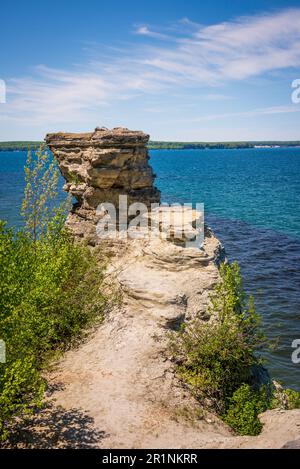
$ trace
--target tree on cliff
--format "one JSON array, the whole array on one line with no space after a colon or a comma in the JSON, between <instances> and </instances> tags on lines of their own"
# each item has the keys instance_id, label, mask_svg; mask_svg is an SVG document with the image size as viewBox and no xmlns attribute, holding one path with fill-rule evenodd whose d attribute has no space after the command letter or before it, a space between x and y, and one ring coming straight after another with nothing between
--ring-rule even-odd
<instances>
[{"instance_id":1,"label":"tree on cliff","mask_svg":"<svg viewBox=\"0 0 300 469\"><path fill-rule=\"evenodd\" d=\"M59 176L59 170L55 161L49 151L40 146L36 152L29 151L28 154L25 168L25 178L26 184L21 212L24 218L26 229L35 243L40 234L44 234L50 221L53 217L56 210L53 201L57 195L57 191Z\"/></svg>"}]
</instances>

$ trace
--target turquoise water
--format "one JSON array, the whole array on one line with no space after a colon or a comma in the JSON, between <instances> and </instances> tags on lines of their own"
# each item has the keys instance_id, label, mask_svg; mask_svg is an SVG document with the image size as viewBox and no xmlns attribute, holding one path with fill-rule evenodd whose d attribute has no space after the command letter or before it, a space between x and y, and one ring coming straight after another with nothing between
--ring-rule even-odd
<instances>
[{"instance_id":1,"label":"turquoise water","mask_svg":"<svg viewBox=\"0 0 300 469\"><path fill-rule=\"evenodd\" d=\"M270 339L279 338L279 345L277 351L265 353L268 359L268 367L273 377L281 381L287 386L300 390L300 364L293 364L291 360L292 340L300 338L300 159L300 148L288 149L206 150L161 150L151 151L151 163L157 175L156 184L162 192L162 202L204 202L206 220L224 244L229 260L237 259L241 266L246 290L255 295L256 305L263 318L265 330ZM0 152L0 218L8 220L11 225L21 225L21 220L18 214L21 203L24 186L23 168L26 158L26 152Z\"/></svg>"},{"instance_id":2,"label":"turquoise water","mask_svg":"<svg viewBox=\"0 0 300 469\"><path fill-rule=\"evenodd\" d=\"M263 227L267 227L300 238L300 148L292 149L256 149L234 150L180 150L172 151L168 150L151 152L151 162L158 176L158 185L167 200L180 199L189 202L204 202L206 212L233 219L240 220Z\"/></svg>"}]
</instances>

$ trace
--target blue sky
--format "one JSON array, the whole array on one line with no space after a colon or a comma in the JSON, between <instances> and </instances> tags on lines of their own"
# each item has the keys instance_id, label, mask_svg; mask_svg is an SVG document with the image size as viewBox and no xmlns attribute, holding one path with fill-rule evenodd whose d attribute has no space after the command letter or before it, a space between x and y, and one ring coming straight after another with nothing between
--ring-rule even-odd
<instances>
[{"instance_id":1,"label":"blue sky","mask_svg":"<svg viewBox=\"0 0 300 469\"><path fill-rule=\"evenodd\" d=\"M197 140L206 141L237 140L300 139L300 105L291 101L292 81L300 78L300 1L233 1L165 0L113 2L91 0L79 1L18 1L4 3L1 8L0 49L0 80L4 80L7 88L6 103L0 103L0 140L42 139L48 131L88 131L97 126L122 126L147 131L155 140Z\"/></svg>"}]
</instances>

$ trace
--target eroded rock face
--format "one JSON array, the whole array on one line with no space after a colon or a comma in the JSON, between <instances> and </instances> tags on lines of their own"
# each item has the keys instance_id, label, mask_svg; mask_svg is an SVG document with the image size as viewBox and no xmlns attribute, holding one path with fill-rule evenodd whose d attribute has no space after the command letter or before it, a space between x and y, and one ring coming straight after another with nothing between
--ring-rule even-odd
<instances>
[{"instance_id":1,"label":"eroded rock face","mask_svg":"<svg viewBox=\"0 0 300 469\"><path fill-rule=\"evenodd\" d=\"M140 131L132 131L125 128L115 128L111 130L104 128L96 128L94 132L84 133L57 133L47 134L45 140L58 162L62 174L66 181L64 189L75 197L77 201L67 220L67 224L74 234L85 239L92 244L97 243L96 226L102 215L96 211L100 203L113 203L118 210L119 198L120 194L128 196L128 204L139 202L148 206L152 203L158 203L160 199L160 193L153 185L155 176L148 162L149 157L146 145L150 136Z\"/></svg>"}]
</instances>

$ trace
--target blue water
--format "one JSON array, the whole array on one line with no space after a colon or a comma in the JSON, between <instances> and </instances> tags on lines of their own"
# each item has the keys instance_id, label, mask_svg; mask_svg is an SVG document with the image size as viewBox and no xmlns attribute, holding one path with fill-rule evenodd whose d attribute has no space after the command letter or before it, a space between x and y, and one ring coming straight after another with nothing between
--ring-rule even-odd
<instances>
[{"instance_id":1,"label":"blue water","mask_svg":"<svg viewBox=\"0 0 300 469\"><path fill-rule=\"evenodd\" d=\"M236 259L240 263L247 292L254 294L257 310L262 314L265 330L269 339L279 338L279 343L276 351L266 353L268 360L268 367L273 377L281 381L287 386L300 390L300 364L293 364L291 360L292 344L293 339L300 339L300 158L300 148L288 149L213 150L161 150L151 151L151 163L157 176L156 184L162 192L162 201L170 203L175 202L204 202L206 221L213 229L226 248L227 255L230 260ZM11 225L21 225L21 220L18 214L21 203L24 186L23 168L26 158L26 152L0 152L0 218L8 220Z\"/></svg>"},{"instance_id":2,"label":"blue water","mask_svg":"<svg viewBox=\"0 0 300 469\"><path fill-rule=\"evenodd\" d=\"M151 162L158 177L158 185L167 201L175 199L181 199L190 202L204 202L206 212L213 213L220 216L244 221L257 226L267 227L300 238L300 148L294 149L256 149L234 150L177 150L151 151Z\"/></svg>"}]
</instances>

